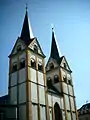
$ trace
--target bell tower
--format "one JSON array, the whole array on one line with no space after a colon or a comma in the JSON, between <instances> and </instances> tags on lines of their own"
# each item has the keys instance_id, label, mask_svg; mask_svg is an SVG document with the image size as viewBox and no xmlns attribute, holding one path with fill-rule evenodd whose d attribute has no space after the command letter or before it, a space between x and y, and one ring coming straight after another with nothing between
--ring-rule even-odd
<instances>
[{"instance_id":1,"label":"bell tower","mask_svg":"<svg viewBox=\"0 0 90 120\"><path fill-rule=\"evenodd\" d=\"M72 76L71 74L72 72L66 59L65 56L62 56L59 51L58 44L57 45L55 34L53 28L52 31L52 38L51 51L49 59L46 66L46 75L47 79L48 95L49 111L50 111L49 114L51 119L58 120L58 118L61 118L61 120L78 120L77 116L77 112L75 98L73 84L72 80Z\"/></svg>"},{"instance_id":2,"label":"bell tower","mask_svg":"<svg viewBox=\"0 0 90 120\"><path fill-rule=\"evenodd\" d=\"M9 56L9 85L8 89L9 93L10 104L16 104L18 107L17 112L17 116L19 120L46 120L48 116L47 115L47 103L46 86L46 82L45 63L45 59L44 61L45 56L36 37L33 36L32 31L28 17L28 12L26 8L26 11L22 29L20 37L19 36L10 55Z\"/></svg>"},{"instance_id":3,"label":"bell tower","mask_svg":"<svg viewBox=\"0 0 90 120\"><path fill-rule=\"evenodd\" d=\"M45 68L45 56L37 39L33 34L28 16L27 6L26 10L22 29L21 34L17 39L15 44L9 56L9 84L8 88L9 98L10 104L14 104L17 105L17 119L20 120L71 120L78 120L77 115L76 105L74 91L72 79L72 72L66 59L65 56L62 56L59 51L58 44L57 44L54 30L52 28L52 38L51 51L49 59Z\"/></svg>"}]
</instances>

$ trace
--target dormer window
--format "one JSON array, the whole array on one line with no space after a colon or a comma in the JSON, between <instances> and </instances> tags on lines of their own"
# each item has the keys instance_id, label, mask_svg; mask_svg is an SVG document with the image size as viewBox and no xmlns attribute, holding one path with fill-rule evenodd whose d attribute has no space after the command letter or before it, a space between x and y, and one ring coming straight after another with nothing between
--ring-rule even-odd
<instances>
[{"instance_id":1,"label":"dormer window","mask_svg":"<svg viewBox=\"0 0 90 120\"><path fill-rule=\"evenodd\" d=\"M20 62L20 69L25 68L25 59L22 59Z\"/></svg>"},{"instance_id":2,"label":"dormer window","mask_svg":"<svg viewBox=\"0 0 90 120\"><path fill-rule=\"evenodd\" d=\"M34 45L34 50L37 54L38 53L38 49L37 45Z\"/></svg>"},{"instance_id":3,"label":"dormer window","mask_svg":"<svg viewBox=\"0 0 90 120\"><path fill-rule=\"evenodd\" d=\"M36 68L36 63L34 59L31 59L31 67Z\"/></svg>"},{"instance_id":4,"label":"dormer window","mask_svg":"<svg viewBox=\"0 0 90 120\"><path fill-rule=\"evenodd\" d=\"M66 68L66 63L63 63L65 70Z\"/></svg>"},{"instance_id":5,"label":"dormer window","mask_svg":"<svg viewBox=\"0 0 90 120\"><path fill-rule=\"evenodd\" d=\"M52 63L50 63L50 69L54 69L54 64Z\"/></svg>"},{"instance_id":6,"label":"dormer window","mask_svg":"<svg viewBox=\"0 0 90 120\"><path fill-rule=\"evenodd\" d=\"M21 45L18 45L17 48L17 52L21 51Z\"/></svg>"},{"instance_id":7,"label":"dormer window","mask_svg":"<svg viewBox=\"0 0 90 120\"><path fill-rule=\"evenodd\" d=\"M12 72L13 72L17 71L17 63L14 63L12 67Z\"/></svg>"},{"instance_id":8,"label":"dormer window","mask_svg":"<svg viewBox=\"0 0 90 120\"><path fill-rule=\"evenodd\" d=\"M42 63L39 62L38 65L38 70L43 71L43 67Z\"/></svg>"},{"instance_id":9,"label":"dormer window","mask_svg":"<svg viewBox=\"0 0 90 120\"><path fill-rule=\"evenodd\" d=\"M58 75L55 75L54 78L54 83L58 83L59 81Z\"/></svg>"},{"instance_id":10,"label":"dormer window","mask_svg":"<svg viewBox=\"0 0 90 120\"><path fill-rule=\"evenodd\" d=\"M50 88L52 87L52 79L49 77L47 80L47 87Z\"/></svg>"}]
</instances>

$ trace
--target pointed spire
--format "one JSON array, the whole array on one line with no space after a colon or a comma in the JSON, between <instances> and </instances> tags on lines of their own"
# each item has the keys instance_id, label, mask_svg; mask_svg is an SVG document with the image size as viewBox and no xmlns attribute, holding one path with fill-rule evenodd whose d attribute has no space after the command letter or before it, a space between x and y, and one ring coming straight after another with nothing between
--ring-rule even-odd
<instances>
[{"instance_id":1,"label":"pointed spire","mask_svg":"<svg viewBox=\"0 0 90 120\"><path fill-rule=\"evenodd\" d=\"M57 44L54 32L53 28L54 29L53 27L52 29L52 40L51 49L51 53L50 57L54 59L59 63L60 59L60 56L58 55L61 55L59 51L58 44Z\"/></svg>"},{"instance_id":2,"label":"pointed spire","mask_svg":"<svg viewBox=\"0 0 90 120\"><path fill-rule=\"evenodd\" d=\"M28 9L27 3L26 2L26 12Z\"/></svg>"},{"instance_id":3,"label":"pointed spire","mask_svg":"<svg viewBox=\"0 0 90 120\"><path fill-rule=\"evenodd\" d=\"M27 8L28 10L27 5L26 3L26 11L23 25L20 38L27 44L29 44L31 39L35 37L33 36L31 27L30 22L28 18L28 12Z\"/></svg>"}]
</instances>

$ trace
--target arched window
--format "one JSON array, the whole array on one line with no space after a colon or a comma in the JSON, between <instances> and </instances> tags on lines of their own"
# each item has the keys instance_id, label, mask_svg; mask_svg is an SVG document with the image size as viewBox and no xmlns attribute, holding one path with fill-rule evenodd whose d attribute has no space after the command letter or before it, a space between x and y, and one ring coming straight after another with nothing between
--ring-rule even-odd
<instances>
[{"instance_id":1,"label":"arched window","mask_svg":"<svg viewBox=\"0 0 90 120\"><path fill-rule=\"evenodd\" d=\"M64 82L68 83L67 82L67 79L65 75L63 77Z\"/></svg>"},{"instance_id":2,"label":"arched window","mask_svg":"<svg viewBox=\"0 0 90 120\"><path fill-rule=\"evenodd\" d=\"M47 80L47 85L48 89L52 87L52 79L49 77Z\"/></svg>"},{"instance_id":3,"label":"arched window","mask_svg":"<svg viewBox=\"0 0 90 120\"><path fill-rule=\"evenodd\" d=\"M17 62L13 63L12 68L12 72L18 71L17 70L17 63L15 63Z\"/></svg>"},{"instance_id":4,"label":"arched window","mask_svg":"<svg viewBox=\"0 0 90 120\"><path fill-rule=\"evenodd\" d=\"M63 63L65 70L66 68L66 63Z\"/></svg>"},{"instance_id":5,"label":"arched window","mask_svg":"<svg viewBox=\"0 0 90 120\"><path fill-rule=\"evenodd\" d=\"M32 57L31 62L31 66L32 68L36 68L36 63L34 59Z\"/></svg>"},{"instance_id":6,"label":"arched window","mask_svg":"<svg viewBox=\"0 0 90 120\"><path fill-rule=\"evenodd\" d=\"M54 69L54 64L52 63L50 63L50 69Z\"/></svg>"},{"instance_id":7,"label":"arched window","mask_svg":"<svg viewBox=\"0 0 90 120\"><path fill-rule=\"evenodd\" d=\"M55 75L54 78L54 83L58 83L59 82L59 78L58 75Z\"/></svg>"},{"instance_id":8,"label":"arched window","mask_svg":"<svg viewBox=\"0 0 90 120\"><path fill-rule=\"evenodd\" d=\"M37 54L38 53L38 49L37 45L34 45L34 50Z\"/></svg>"},{"instance_id":9,"label":"arched window","mask_svg":"<svg viewBox=\"0 0 90 120\"><path fill-rule=\"evenodd\" d=\"M21 45L18 45L17 48L17 52L21 51Z\"/></svg>"},{"instance_id":10,"label":"arched window","mask_svg":"<svg viewBox=\"0 0 90 120\"><path fill-rule=\"evenodd\" d=\"M39 62L38 65L38 69L39 71L43 71L43 68L42 63Z\"/></svg>"},{"instance_id":11,"label":"arched window","mask_svg":"<svg viewBox=\"0 0 90 120\"><path fill-rule=\"evenodd\" d=\"M62 112L58 103L56 102L54 106L54 108L55 120L63 120L62 116Z\"/></svg>"},{"instance_id":12,"label":"arched window","mask_svg":"<svg viewBox=\"0 0 90 120\"><path fill-rule=\"evenodd\" d=\"M72 82L70 78L68 81L69 86L70 85L72 85Z\"/></svg>"},{"instance_id":13,"label":"arched window","mask_svg":"<svg viewBox=\"0 0 90 120\"><path fill-rule=\"evenodd\" d=\"M25 59L21 59L20 62L20 69L25 68Z\"/></svg>"}]
</instances>

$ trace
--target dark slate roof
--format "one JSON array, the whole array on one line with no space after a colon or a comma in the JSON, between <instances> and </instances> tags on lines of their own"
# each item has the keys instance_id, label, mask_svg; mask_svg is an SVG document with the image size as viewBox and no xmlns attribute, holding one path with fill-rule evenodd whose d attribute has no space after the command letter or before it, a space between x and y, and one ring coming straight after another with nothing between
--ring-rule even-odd
<instances>
[{"instance_id":1,"label":"dark slate roof","mask_svg":"<svg viewBox=\"0 0 90 120\"><path fill-rule=\"evenodd\" d=\"M20 39L24 41L24 43L28 46L34 39L35 38L30 38L30 31L29 27L28 14L27 9L26 12L23 25L21 33Z\"/></svg>"},{"instance_id":2,"label":"dark slate roof","mask_svg":"<svg viewBox=\"0 0 90 120\"><path fill-rule=\"evenodd\" d=\"M78 108L78 116L81 116L86 114L90 114L90 103L86 103L88 104L84 104L79 110Z\"/></svg>"},{"instance_id":3,"label":"dark slate roof","mask_svg":"<svg viewBox=\"0 0 90 120\"><path fill-rule=\"evenodd\" d=\"M61 58L60 56L59 63L60 65L62 61L62 60L64 57L63 55Z\"/></svg>"},{"instance_id":4,"label":"dark slate roof","mask_svg":"<svg viewBox=\"0 0 90 120\"><path fill-rule=\"evenodd\" d=\"M54 32L52 30L52 38L51 51L50 57L56 60L57 62L58 64L60 60L60 58L58 50L55 39Z\"/></svg>"},{"instance_id":5,"label":"dark slate roof","mask_svg":"<svg viewBox=\"0 0 90 120\"><path fill-rule=\"evenodd\" d=\"M85 110L86 109L90 109L90 103L86 103L88 104L84 104L79 110L83 110L81 109Z\"/></svg>"},{"instance_id":6,"label":"dark slate roof","mask_svg":"<svg viewBox=\"0 0 90 120\"><path fill-rule=\"evenodd\" d=\"M9 96L7 95L0 97L0 105L5 104L9 103L8 102Z\"/></svg>"}]
</instances>

